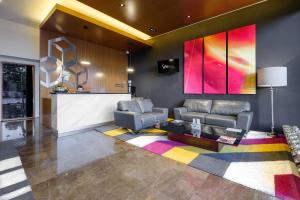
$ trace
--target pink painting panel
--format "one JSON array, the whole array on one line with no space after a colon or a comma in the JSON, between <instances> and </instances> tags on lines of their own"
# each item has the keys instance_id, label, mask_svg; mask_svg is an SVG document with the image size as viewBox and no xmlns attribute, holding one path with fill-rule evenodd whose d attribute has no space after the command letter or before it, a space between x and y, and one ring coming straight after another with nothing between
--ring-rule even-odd
<instances>
[{"instance_id":1,"label":"pink painting panel","mask_svg":"<svg viewBox=\"0 0 300 200\"><path fill-rule=\"evenodd\" d=\"M222 32L222 33L215 34L204 38L204 93L207 94L226 94L226 32Z\"/></svg>"},{"instance_id":2,"label":"pink painting panel","mask_svg":"<svg viewBox=\"0 0 300 200\"><path fill-rule=\"evenodd\" d=\"M228 32L228 94L256 94L256 25L251 25L232 30Z\"/></svg>"},{"instance_id":3,"label":"pink painting panel","mask_svg":"<svg viewBox=\"0 0 300 200\"><path fill-rule=\"evenodd\" d=\"M184 93L187 94L202 94L202 73L203 51L203 41L202 37L197 39L184 42Z\"/></svg>"}]
</instances>

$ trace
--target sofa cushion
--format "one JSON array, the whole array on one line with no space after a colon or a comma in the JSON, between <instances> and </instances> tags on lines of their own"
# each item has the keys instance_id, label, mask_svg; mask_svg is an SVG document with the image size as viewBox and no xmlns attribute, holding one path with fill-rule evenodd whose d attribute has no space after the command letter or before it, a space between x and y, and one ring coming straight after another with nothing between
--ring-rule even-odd
<instances>
[{"instance_id":1,"label":"sofa cushion","mask_svg":"<svg viewBox=\"0 0 300 200\"><path fill-rule=\"evenodd\" d=\"M192 122L193 120L193 118L197 118L201 120L200 121L201 123L205 123L205 116L208 114L206 113L190 112L186 112L181 115L181 119L185 121Z\"/></svg>"},{"instance_id":2,"label":"sofa cushion","mask_svg":"<svg viewBox=\"0 0 300 200\"><path fill-rule=\"evenodd\" d=\"M183 106L187 108L188 112L195 112L210 113L212 102L212 100L195 99L186 99Z\"/></svg>"},{"instance_id":3,"label":"sofa cushion","mask_svg":"<svg viewBox=\"0 0 300 200\"><path fill-rule=\"evenodd\" d=\"M246 111L250 111L250 103L246 101L235 101L217 100L213 100L211 112L212 114L229 115L237 115L242 112Z\"/></svg>"},{"instance_id":4,"label":"sofa cushion","mask_svg":"<svg viewBox=\"0 0 300 200\"><path fill-rule=\"evenodd\" d=\"M143 113L145 113L152 112L153 104L151 100L152 99L140 99L136 101L138 102Z\"/></svg>"},{"instance_id":5,"label":"sofa cushion","mask_svg":"<svg viewBox=\"0 0 300 200\"><path fill-rule=\"evenodd\" d=\"M234 128L236 127L236 123L237 117L233 116L228 116L213 114L207 114L206 118L205 119L205 123L210 125L221 126L225 127Z\"/></svg>"},{"instance_id":6,"label":"sofa cushion","mask_svg":"<svg viewBox=\"0 0 300 200\"><path fill-rule=\"evenodd\" d=\"M132 100L130 101L119 101L118 104L118 110L123 111L128 111L133 112L142 113L142 111L137 101L136 100Z\"/></svg>"},{"instance_id":7,"label":"sofa cushion","mask_svg":"<svg viewBox=\"0 0 300 200\"><path fill-rule=\"evenodd\" d=\"M154 125L157 121L155 115L154 115L151 113L144 113L141 115L141 119L143 127L149 127Z\"/></svg>"}]
</instances>

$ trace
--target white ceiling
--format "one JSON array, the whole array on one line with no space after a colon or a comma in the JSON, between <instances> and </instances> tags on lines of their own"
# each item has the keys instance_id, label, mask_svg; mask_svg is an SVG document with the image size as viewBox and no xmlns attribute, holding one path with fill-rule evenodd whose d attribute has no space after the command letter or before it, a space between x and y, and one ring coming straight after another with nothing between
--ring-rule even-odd
<instances>
[{"instance_id":1,"label":"white ceiling","mask_svg":"<svg viewBox=\"0 0 300 200\"><path fill-rule=\"evenodd\" d=\"M3 0L1 1L0 6L0 19L10 20L11 21L35 27L38 27L39 25L53 7L55 4L55 0Z\"/></svg>"}]
</instances>

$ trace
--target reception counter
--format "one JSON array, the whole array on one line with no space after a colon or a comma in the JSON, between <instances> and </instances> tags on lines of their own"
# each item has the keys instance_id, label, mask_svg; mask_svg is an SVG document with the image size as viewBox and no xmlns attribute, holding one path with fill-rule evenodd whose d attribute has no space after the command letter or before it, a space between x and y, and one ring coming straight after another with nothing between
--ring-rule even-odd
<instances>
[{"instance_id":1,"label":"reception counter","mask_svg":"<svg viewBox=\"0 0 300 200\"><path fill-rule=\"evenodd\" d=\"M117 109L117 102L121 100L131 100L131 94L111 93L112 94L104 93L85 93L87 94L79 93L68 93L64 94L51 94L51 125L53 129L57 131L58 137L69 135L79 130L84 129L96 127L100 125L114 120L113 112Z\"/></svg>"}]
</instances>

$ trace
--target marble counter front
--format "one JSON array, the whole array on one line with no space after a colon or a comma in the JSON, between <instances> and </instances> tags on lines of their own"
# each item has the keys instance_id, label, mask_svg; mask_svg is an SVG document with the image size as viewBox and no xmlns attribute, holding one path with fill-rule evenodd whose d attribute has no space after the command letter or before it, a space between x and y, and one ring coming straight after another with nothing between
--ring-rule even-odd
<instances>
[{"instance_id":1,"label":"marble counter front","mask_svg":"<svg viewBox=\"0 0 300 200\"><path fill-rule=\"evenodd\" d=\"M83 129L95 127L105 123L110 122L114 120L113 112L117 109L117 102L121 100L131 100L131 94L112 94L94 93L80 94L51 94L51 127L57 131L58 137L70 134L72 132Z\"/></svg>"}]
</instances>

